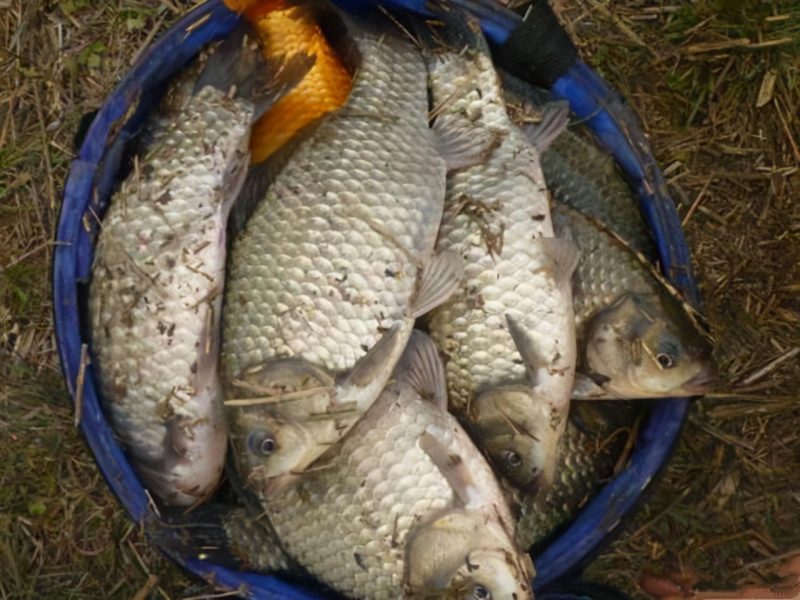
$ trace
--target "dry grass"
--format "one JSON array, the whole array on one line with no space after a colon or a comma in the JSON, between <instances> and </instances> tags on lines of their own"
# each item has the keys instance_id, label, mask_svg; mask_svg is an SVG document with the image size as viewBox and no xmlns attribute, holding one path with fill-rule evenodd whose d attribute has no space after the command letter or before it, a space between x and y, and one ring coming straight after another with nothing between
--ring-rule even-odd
<instances>
[{"instance_id":1,"label":"dry grass","mask_svg":"<svg viewBox=\"0 0 800 600\"><path fill-rule=\"evenodd\" d=\"M726 381L725 394L696 403L673 463L634 523L590 569L590 575L635 593L638 573L691 566L712 587L764 579L779 555L800 550L800 410L796 385L800 380L800 361L790 353L800 346L800 131L800 13L795 2L736 2L732 0L681 2L559 0L555 3L585 55L636 107L679 200L712 327L719 342L718 358ZM60 192L71 155L71 139L81 114L97 107L140 49L191 2L175 0L62 0L0 0L0 369L0 598L181 597L192 584L148 547L111 496L75 430L53 347L48 277Z\"/></svg>"},{"instance_id":2,"label":"dry grass","mask_svg":"<svg viewBox=\"0 0 800 600\"><path fill-rule=\"evenodd\" d=\"M0 3L0 261L0 539L0 598L131 598L145 586L151 574L159 578L145 597L163 597L187 588L191 582L147 546L140 532L132 525L109 492L82 440L73 428L70 405L59 370L52 331L49 273L62 186L72 153L72 138L82 114L97 107L129 66L132 56L164 25L179 14L167 1L118 2L75 0L56 2L13 0Z\"/></svg>"},{"instance_id":3,"label":"dry grass","mask_svg":"<svg viewBox=\"0 0 800 600\"><path fill-rule=\"evenodd\" d=\"M693 2L605 2L583 0L557 3L587 59L628 98L643 120L659 162L665 169L685 225L706 307L705 311L718 342L717 357L725 383L720 393L696 403L670 468L635 521L592 567L588 575L636 593L639 572L695 570L706 587L727 587L768 578L780 555L800 551L800 399L797 389L800 377L800 203L800 10L796 2L745 2L700 0Z\"/></svg>"}]
</instances>

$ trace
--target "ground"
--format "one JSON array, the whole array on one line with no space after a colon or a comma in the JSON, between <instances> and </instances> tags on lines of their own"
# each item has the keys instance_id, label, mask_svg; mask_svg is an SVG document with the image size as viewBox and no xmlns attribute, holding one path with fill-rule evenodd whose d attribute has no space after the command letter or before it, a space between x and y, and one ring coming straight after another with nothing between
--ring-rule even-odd
<instances>
[{"instance_id":1,"label":"ground","mask_svg":"<svg viewBox=\"0 0 800 600\"><path fill-rule=\"evenodd\" d=\"M772 568L785 556L800 553L800 359L800 12L795 1L697 0L689 2L554 0L555 7L586 60L623 93L638 112L680 207L724 381L717 393L695 403L671 465L633 521L588 570L587 576L641 596L640 573L694 570L706 588L769 580ZM111 496L77 431L57 361L52 331L49 272L62 186L72 153L72 138L82 114L97 107L144 46L192 3L175 0L0 0L0 436L0 598L183 598L204 592L151 549Z\"/></svg>"}]
</instances>

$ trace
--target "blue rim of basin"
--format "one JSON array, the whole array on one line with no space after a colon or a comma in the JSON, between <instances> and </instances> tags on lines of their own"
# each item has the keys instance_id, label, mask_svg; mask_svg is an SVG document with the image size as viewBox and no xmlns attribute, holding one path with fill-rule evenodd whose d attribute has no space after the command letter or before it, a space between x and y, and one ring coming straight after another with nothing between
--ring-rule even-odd
<instances>
[{"instance_id":1,"label":"blue rim of basin","mask_svg":"<svg viewBox=\"0 0 800 600\"><path fill-rule=\"evenodd\" d=\"M80 428L109 487L136 523L151 523L155 508L117 441L99 403L98 390L91 364L81 364L88 352L85 303L86 285L90 276L96 218L108 200L119 167L122 143L138 130L166 82L208 43L225 37L240 19L219 0L209 0L177 21L149 47L108 98L96 116L69 170L57 232L53 266L53 294L55 331L62 368L72 401L81 405ZM636 142L644 138L625 103L591 68L579 61L550 88L553 95L567 99L575 115L584 120L600 142L614 156L631 181L656 242L663 271L686 296L697 303L698 297L689 264L689 253L674 205L660 171L646 146ZM588 562L634 510L638 500L669 459L687 412L688 399L666 399L650 402L651 412L641 427L629 465L588 502L574 521L534 557L537 574L534 584L537 594L559 587ZM319 599L325 597L310 588L269 575L234 570L194 555L161 548L168 558L191 573L222 588L239 590L242 596L255 599Z\"/></svg>"}]
</instances>

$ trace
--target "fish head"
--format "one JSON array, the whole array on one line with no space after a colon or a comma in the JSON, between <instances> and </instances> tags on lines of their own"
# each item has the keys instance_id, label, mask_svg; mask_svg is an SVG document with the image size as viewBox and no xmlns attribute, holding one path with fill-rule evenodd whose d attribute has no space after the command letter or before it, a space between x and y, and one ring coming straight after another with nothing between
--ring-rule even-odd
<instances>
[{"instance_id":1,"label":"fish head","mask_svg":"<svg viewBox=\"0 0 800 600\"><path fill-rule=\"evenodd\" d=\"M453 509L434 519L417 527L410 535L406 548L406 580L407 596L413 598L443 598L463 600L482 600L514 598L521 600L533 597L531 584L534 573L532 561L526 553L519 551L498 519L483 513Z\"/></svg>"},{"instance_id":2,"label":"fish head","mask_svg":"<svg viewBox=\"0 0 800 600\"><path fill-rule=\"evenodd\" d=\"M585 365L594 380L613 396L621 398L649 398L705 394L710 391L716 378L716 370L711 357L711 346L705 334L690 316L686 308L675 297L629 293L623 295L593 319L586 329Z\"/></svg>"},{"instance_id":3,"label":"fish head","mask_svg":"<svg viewBox=\"0 0 800 600\"><path fill-rule=\"evenodd\" d=\"M520 599L533 597L532 590L533 566L530 557L526 554L504 548L484 548L478 547L469 553L464 563L453 579L452 589L457 592L454 597L466 600L488 600L506 598Z\"/></svg>"},{"instance_id":4,"label":"fish head","mask_svg":"<svg viewBox=\"0 0 800 600\"><path fill-rule=\"evenodd\" d=\"M328 373L305 361L297 359L273 360L259 367L251 368L234 381L228 395L240 395L245 397L226 400L231 443L240 470L245 478L258 478L263 482L304 469L318 456L319 442L334 424L333 420L314 419L313 415L323 413L330 403L333 390L333 379Z\"/></svg>"},{"instance_id":5,"label":"fish head","mask_svg":"<svg viewBox=\"0 0 800 600\"><path fill-rule=\"evenodd\" d=\"M239 410L231 420L230 441L238 470L248 483L265 484L276 478L301 469L308 463L307 457L314 446L314 439L312 433L303 423L258 410Z\"/></svg>"},{"instance_id":6,"label":"fish head","mask_svg":"<svg viewBox=\"0 0 800 600\"><path fill-rule=\"evenodd\" d=\"M480 393L471 403L469 421L476 443L487 455L497 470L501 473L516 487L527 492L538 488L548 475L555 461L558 424L553 422L554 416L550 406L535 394L531 387L520 385L493 388Z\"/></svg>"}]
</instances>

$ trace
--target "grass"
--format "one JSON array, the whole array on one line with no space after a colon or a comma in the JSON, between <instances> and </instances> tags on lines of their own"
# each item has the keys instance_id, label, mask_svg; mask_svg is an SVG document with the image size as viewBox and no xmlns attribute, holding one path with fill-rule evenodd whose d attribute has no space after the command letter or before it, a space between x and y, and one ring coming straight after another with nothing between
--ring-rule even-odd
<instances>
[{"instance_id":1,"label":"grass","mask_svg":"<svg viewBox=\"0 0 800 600\"><path fill-rule=\"evenodd\" d=\"M585 58L628 98L639 114L679 205L718 349L717 356L725 381L720 393L695 403L673 462L633 522L591 567L587 575L638 595L640 572L695 571L704 586L718 588L768 580L780 556L800 550L800 398L800 361L790 353L800 346L800 101L800 12L794 1L653 1L553 0ZM0 0L0 327L0 565L0 598L178 598L202 591L148 547L109 492L72 422L71 410L58 367L52 331L49 279L53 235L74 132L82 114L97 107L145 44L192 3L178 0Z\"/></svg>"},{"instance_id":2,"label":"grass","mask_svg":"<svg viewBox=\"0 0 800 600\"><path fill-rule=\"evenodd\" d=\"M192 590L195 585L147 546L139 529L132 524L111 495L81 437L72 426L72 413L58 364L52 329L49 275L61 190L72 153L72 138L81 115L99 105L115 83L129 67L132 55L168 22L176 18L188 3L68 0L60 3L15 0L0 4L0 222L0 435L0 598L129 598L174 597Z\"/></svg>"}]
</instances>

